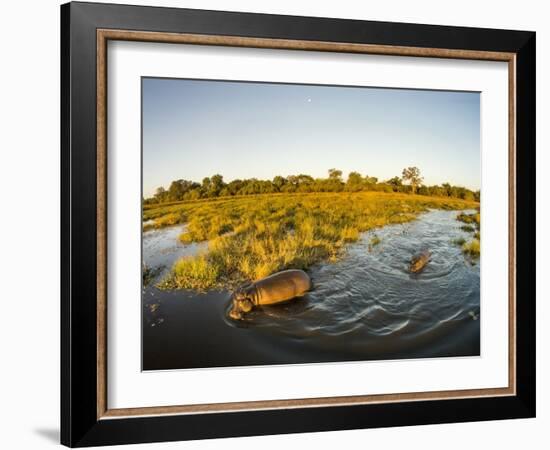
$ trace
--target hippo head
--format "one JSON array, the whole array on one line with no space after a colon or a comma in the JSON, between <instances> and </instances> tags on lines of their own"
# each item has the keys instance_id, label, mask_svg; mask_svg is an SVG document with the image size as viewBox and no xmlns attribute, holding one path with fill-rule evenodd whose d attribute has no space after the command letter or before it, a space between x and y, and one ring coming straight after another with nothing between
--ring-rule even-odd
<instances>
[{"instance_id":1,"label":"hippo head","mask_svg":"<svg viewBox=\"0 0 550 450\"><path fill-rule=\"evenodd\" d=\"M251 311L253 307L253 301L250 294L251 285L247 285L236 290L232 297L232 307L228 315L233 319L237 320L242 319L244 313L247 313Z\"/></svg>"}]
</instances>

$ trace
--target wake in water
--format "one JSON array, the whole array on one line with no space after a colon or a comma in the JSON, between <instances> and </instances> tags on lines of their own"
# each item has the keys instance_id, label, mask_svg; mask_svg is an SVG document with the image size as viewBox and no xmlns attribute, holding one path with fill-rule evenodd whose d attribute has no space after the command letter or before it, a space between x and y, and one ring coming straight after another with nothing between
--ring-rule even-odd
<instances>
[{"instance_id":1,"label":"wake in water","mask_svg":"<svg viewBox=\"0 0 550 450\"><path fill-rule=\"evenodd\" d=\"M403 338L412 338L416 335L434 330L451 320L472 319L472 314L479 315L480 272L478 264L464 257L460 247L452 242L459 238L468 238L467 233L461 230L454 211L431 211L421 216L416 221L404 224L388 226L365 234L360 241L350 247L345 257L337 263L320 265L309 271L315 287L304 299L282 307L265 308L249 319L255 326L277 328L281 333L304 336L315 334L339 335L356 332L360 328L365 335L378 336L398 334ZM423 271L417 274L409 273L411 257L422 249L429 249L432 256ZM370 243L374 235L381 241L375 247Z\"/></svg>"},{"instance_id":2,"label":"wake in water","mask_svg":"<svg viewBox=\"0 0 550 450\"><path fill-rule=\"evenodd\" d=\"M161 326L151 327L150 313L144 314L144 369L155 369L228 366L331 361L479 355L480 265L464 256L460 247L454 243L457 239L469 237L456 219L457 211L437 211L421 214L417 220L406 224L392 225L364 234L358 242L351 245L343 258L339 262L319 264L308 271L314 286L304 297L288 303L254 310L239 321L227 320L227 308L231 294L227 292L211 292L204 294L182 291L161 291L151 286L144 289L144 302L161 304L155 320L163 319ZM409 272L411 257L425 248L431 252L430 261L419 274Z\"/></svg>"}]
</instances>

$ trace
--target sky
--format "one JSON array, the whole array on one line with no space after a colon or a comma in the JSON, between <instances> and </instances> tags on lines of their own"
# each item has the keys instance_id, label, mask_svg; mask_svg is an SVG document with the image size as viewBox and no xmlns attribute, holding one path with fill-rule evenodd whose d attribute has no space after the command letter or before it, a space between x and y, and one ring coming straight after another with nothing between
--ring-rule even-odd
<instances>
[{"instance_id":1,"label":"sky","mask_svg":"<svg viewBox=\"0 0 550 450\"><path fill-rule=\"evenodd\" d=\"M383 180L400 175L404 167L418 166L427 185L448 182L475 190L480 189L480 93L443 91L220 81L152 78L142 78L143 195L150 198L159 186L168 187L172 180L185 179L200 182L204 177L220 173L226 182L239 178L271 179L277 175L307 174L316 177L327 177L329 168L342 169L345 179L351 170Z\"/></svg>"}]
</instances>

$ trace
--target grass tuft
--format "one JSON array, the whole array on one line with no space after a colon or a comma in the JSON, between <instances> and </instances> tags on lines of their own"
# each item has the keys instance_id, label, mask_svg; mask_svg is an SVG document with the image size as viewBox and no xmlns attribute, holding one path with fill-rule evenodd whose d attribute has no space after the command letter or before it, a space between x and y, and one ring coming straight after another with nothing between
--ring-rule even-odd
<instances>
[{"instance_id":1,"label":"grass tuft","mask_svg":"<svg viewBox=\"0 0 550 450\"><path fill-rule=\"evenodd\" d=\"M452 241L454 245L463 246L466 242L466 240L464 238L460 237L460 238L455 239Z\"/></svg>"},{"instance_id":2,"label":"grass tuft","mask_svg":"<svg viewBox=\"0 0 550 450\"><path fill-rule=\"evenodd\" d=\"M473 226L469 225L464 225L460 227L463 231L470 232L475 232L475 228Z\"/></svg>"},{"instance_id":3,"label":"grass tuft","mask_svg":"<svg viewBox=\"0 0 550 450\"><path fill-rule=\"evenodd\" d=\"M192 289L202 291L213 286L218 279L218 275L217 267L209 263L208 259L204 254L197 257L186 257L177 261L172 268L171 276L162 281L158 286L162 288L173 288L184 287L188 289Z\"/></svg>"},{"instance_id":4,"label":"grass tuft","mask_svg":"<svg viewBox=\"0 0 550 450\"><path fill-rule=\"evenodd\" d=\"M380 244L381 240L377 235L373 235L375 236L372 236L369 242L370 245L374 247L375 246L379 244Z\"/></svg>"},{"instance_id":5,"label":"grass tuft","mask_svg":"<svg viewBox=\"0 0 550 450\"><path fill-rule=\"evenodd\" d=\"M475 239L471 241L463 244L462 249L464 253L474 257L479 257L480 253L480 241L476 239Z\"/></svg>"}]
</instances>

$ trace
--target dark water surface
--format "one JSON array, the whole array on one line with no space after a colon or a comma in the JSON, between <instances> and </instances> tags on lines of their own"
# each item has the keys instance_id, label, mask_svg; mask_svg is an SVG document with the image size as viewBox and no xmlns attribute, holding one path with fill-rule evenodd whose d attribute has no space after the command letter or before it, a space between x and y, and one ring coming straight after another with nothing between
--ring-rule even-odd
<instances>
[{"instance_id":1,"label":"dark water surface","mask_svg":"<svg viewBox=\"0 0 550 450\"><path fill-rule=\"evenodd\" d=\"M210 292L200 295L190 291L160 291L152 285L143 289L143 370L255 365L458 356L477 356L480 351L480 263L464 257L460 247L452 241L458 238L472 239L472 234L461 230L456 211L431 211L419 216L416 221L400 225L392 225L365 233L357 243L350 245L345 256L339 262L320 264L308 270L314 288L304 297L291 303L255 310L238 323L226 317L231 292ZM199 251L205 246L184 246L175 240L182 226L144 233L143 248L144 262L153 267L164 265L166 271L176 258ZM411 256L425 249L431 250L431 260L420 274L410 274L408 269ZM370 241L375 234L382 242L372 247Z\"/></svg>"}]
</instances>

